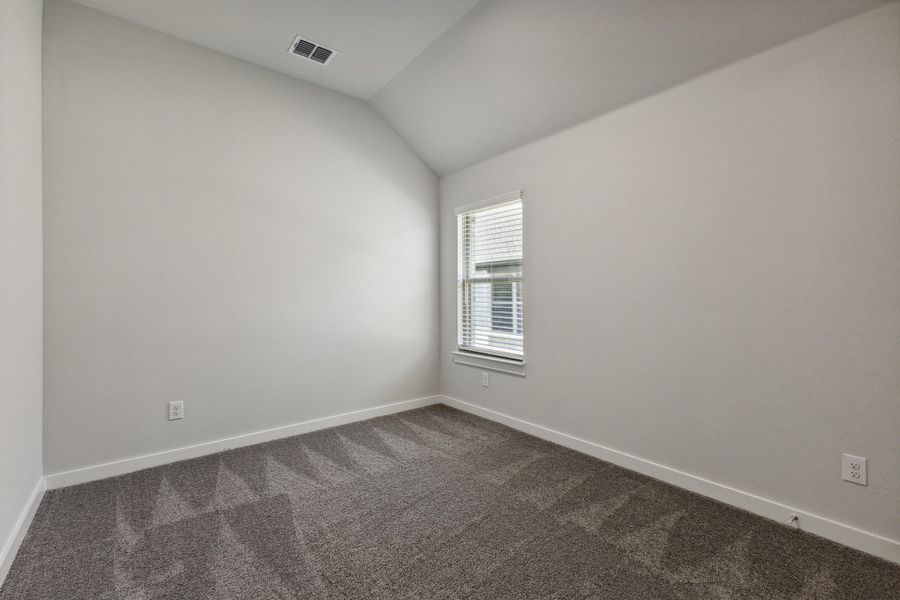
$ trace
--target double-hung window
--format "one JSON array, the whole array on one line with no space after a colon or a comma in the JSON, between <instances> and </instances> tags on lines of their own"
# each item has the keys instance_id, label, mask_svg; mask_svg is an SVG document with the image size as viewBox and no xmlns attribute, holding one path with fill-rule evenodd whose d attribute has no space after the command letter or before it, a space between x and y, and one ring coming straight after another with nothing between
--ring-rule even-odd
<instances>
[{"instance_id":1,"label":"double-hung window","mask_svg":"<svg viewBox=\"0 0 900 600\"><path fill-rule=\"evenodd\" d=\"M458 262L458 347L461 351L494 356L516 360L524 360L523 229L523 208L521 194L517 192L506 196L462 207L457 210Z\"/></svg>"}]
</instances>

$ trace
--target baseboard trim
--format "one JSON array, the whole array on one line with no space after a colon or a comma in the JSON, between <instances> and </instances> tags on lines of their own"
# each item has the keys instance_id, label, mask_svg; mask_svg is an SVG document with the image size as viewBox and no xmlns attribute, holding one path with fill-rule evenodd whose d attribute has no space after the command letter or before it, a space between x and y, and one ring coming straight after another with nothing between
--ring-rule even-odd
<instances>
[{"instance_id":1,"label":"baseboard trim","mask_svg":"<svg viewBox=\"0 0 900 600\"><path fill-rule=\"evenodd\" d=\"M51 474L46 476L48 489L55 489L120 475L144 469L203 456L230 449L237 448L309 432L405 411L440 403L442 396L430 396L410 400L397 402L310 420L264 430L128 458Z\"/></svg>"},{"instance_id":2,"label":"baseboard trim","mask_svg":"<svg viewBox=\"0 0 900 600\"><path fill-rule=\"evenodd\" d=\"M798 524L801 529L842 544L896 563L900 563L900 541L894 540L750 493L607 447L468 402L444 395L441 403L508 426L514 429L595 457L668 483L748 511L767 518L787 524L793 514L799 516Z\"/></svg>"},{"instance_id":3,"label":"baseboard trim","mask_svg":"<svg viewBox=\"0 0 900 600\"><path fill-rule=\"evenodd\" d=\"M36 513L46 490L47 482L45 477L41 477L35 486L27 502L23 508L8 538L0 551L0 586L1 588L11 567L16 555Z\"/></svg>"}]
</instances>

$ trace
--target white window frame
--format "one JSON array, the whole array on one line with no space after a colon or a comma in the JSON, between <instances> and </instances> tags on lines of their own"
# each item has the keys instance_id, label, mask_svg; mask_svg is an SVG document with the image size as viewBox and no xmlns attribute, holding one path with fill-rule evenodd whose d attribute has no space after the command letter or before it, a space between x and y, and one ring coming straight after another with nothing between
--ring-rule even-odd
<instances>
[{"instance_id":1,"label":"white window frame","mask_svg":"<svg viewBox=\"0 0 900 600\"><path fill-rule=\"evenodd\" d=\"M522 333L521 337L522 349L522 355L506 352L499 349L475 347L463 345L463 325L462 321L463 301L461 295L462 280L459 279L460 265L457 263L457 346L455 363L486 368L492 367L466 362L459 358L476 359L501 363L508 365L524 365L525 359L525 296L524 292L525 272L524 231L524 200L522 191L515 191L509 193L456 207L455 212L457 224L457 258L458 262L462 251L458 216L464 213L488 208L516 201L521 201L523 211L522 220L523 248L521 260L522 281ZM517 369L513 371L507 371L501 368L492 369L519 375L524 374ZM496 335L504 335L502 332Z\"/></svg>"}]
</instances>

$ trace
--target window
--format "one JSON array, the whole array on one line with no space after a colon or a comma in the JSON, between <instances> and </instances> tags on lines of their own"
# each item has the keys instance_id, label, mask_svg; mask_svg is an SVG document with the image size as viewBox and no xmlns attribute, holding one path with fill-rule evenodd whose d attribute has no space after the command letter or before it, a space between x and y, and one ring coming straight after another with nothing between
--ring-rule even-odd
<instances>
[{"instance_id":1,"label":"window","mask_svg":"<svg viewBox=\"0 0 900 600\"><path fill-rule=\"evenodd\" d=\"M523 282L523 208L521 194L517 192L503 197L462 207L457 212L458 254L458 346L460 350L518 360L524 359Z\"/></svg>"}]
</instances>

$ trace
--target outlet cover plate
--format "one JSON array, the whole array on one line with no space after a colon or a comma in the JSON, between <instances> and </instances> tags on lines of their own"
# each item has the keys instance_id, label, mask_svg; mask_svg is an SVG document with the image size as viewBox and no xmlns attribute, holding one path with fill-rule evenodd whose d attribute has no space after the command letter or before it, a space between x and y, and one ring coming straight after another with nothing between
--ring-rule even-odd
<instances>
[{"instance_id":1,"label":"outlet cover plate","mask_svg":"<svg viewBox=\"0 0 900 600\"><path fill-rule=\"evenodd\" d=\"M846 454L842 454L842 479L849 482L863 486L867 485L867 458Z\"/></svg>"},{"instance_id":2,"label":"outlet cover plate","mask_svg":"<svg viewBox=\"0 0 900 600\"><path fill-rule=\"evenodd\" d=\"M169 420L176 420L184 418L184 408L183 401L174 401L168 403Z\"/></svg>"}]
</instances>

